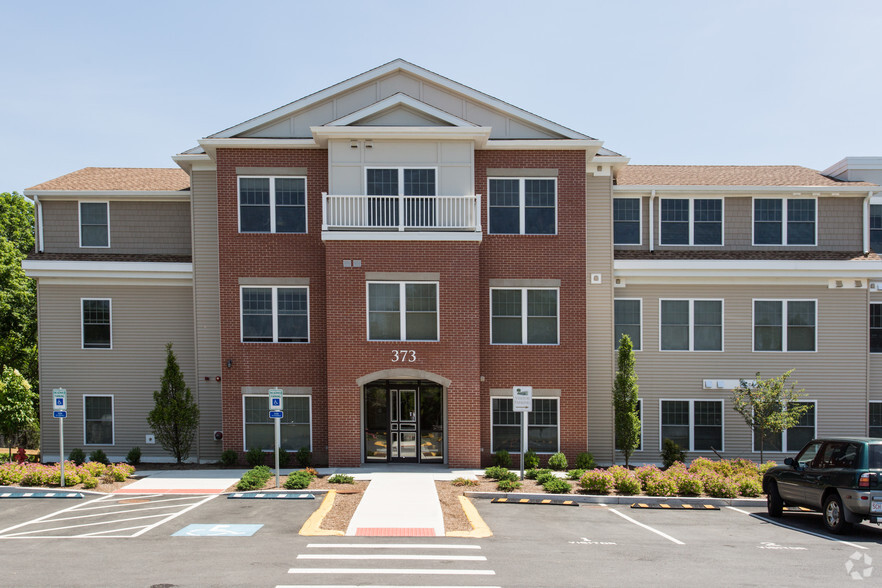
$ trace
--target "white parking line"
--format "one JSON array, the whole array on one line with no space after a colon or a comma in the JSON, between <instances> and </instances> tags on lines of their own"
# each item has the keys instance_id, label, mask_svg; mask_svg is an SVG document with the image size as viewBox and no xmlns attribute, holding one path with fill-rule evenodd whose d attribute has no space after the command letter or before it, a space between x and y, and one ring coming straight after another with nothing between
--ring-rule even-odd
<instances>
[{"instance_id":1,"label":"white parking line","mask_svg":"<svg viewBox=\"0 0 882 588\"><path fill-rule=\"evenodd\" d=\"M299 554L296 559L325 560L416 560L439 561L455 560L458 561L487 561L486 557L482 556L452 555L415 555L373 554L364 554L360 555L350 554Z\"/></svg>"},{"instance_id":2,"label":"white parking line","mask_svg":"<svg viewBox=\"0 0 882 588\"><path fill-rule=\"evenodd\" d=\"M495 575L495 571L491 570L472 570L419 568L415 569L391 568L291 568L288 573L295 574L396 574L435 575Z\"/></svg>"},{"instance_id":3,"label":"white parking line","mask_svg":"<svg viewBox=\"0 0 882 588\"><path fill-rule=\"evenodd\" d=\"M686 545L682 542L661 531L639 522L632 518L614 509L610 508L609 511L631 522L656 534L676 544L681 545Z\"/></svg>"},{"instance_id":4,"label":"white parking line","mask_svg":"<svg viewBox=\"0 0 882 588\"><path fill-rule=\"evenodd\" d=\"M795 527L773 520L769 517L763 516L757 513L753 513L734 507L729 506L727 508L777 526L793 530L820 538L842 543L846 545L860 549L867 550L868 548L864 546L840 539L835 538L830 536Z\"/></svg>"},{"instance_id":5,"label":"white parking line","mask_svg":"<svg viewBox=\"0 0 882 588\"><path fill-rule=\"evenodd\" d=\"M329 544L322 543L318 544L307 544L307 548L350 548L369 549L373 548L384 549L476 549L480 550L482 546L476 545L448 544L388 544L384 543L378 544Z\"/></svg>"},{"instance_id":6,"label":"white parking line","mask_svg":"<svg viewBox=\"0 0 882 588\"><path fill-rule=\"evenodd\" d=\"M0 530L0 536L4 535L9 531L31 524L35 524L59 514L73 510L84 505L80 504L76 504L67 508L48 514L33 520L22 523ZM85 504L90 504L104 500L111 495L108 495L97 499Z\"/></svg>"},{"instance_id":7,"label":"white parking line","mask_svg":"<svg viewBox=\"0 0 882 588\"><path fill-rule=\"evenodd\" d=\"M177 508L178 505L171 505L152 507L143 507L136 505L132 505L135 507L123 510L82 515L67 517L53 519L53 522L60 521L64 521L89 518L101 517L122 514L155 510L166 510L170 508Z\"/></svg>"},{"instance_id":8,"label":"white parking line","mask_svg":"<svg viewBox=\"0 0 882 588\"><path fill-rule=\"evenodd\" d=\"M131 536L132 537L137 537L160 525L173 519L219 496L217 493L212 495L209 495L204 499L184 509L177 513L172 515L167 518L162 520L147 527L141 531Z\"/></svg>"},{"instance_id":9,"label":"white parking line","mask_svg":"<svg viewBox=\"0 0 882 588\"><path fill-rule=\"evenodd\" d=\"M189 495L185 497L154 500L150 500L150 497L162 495L138 496L129 495L128 497L118 500L105 500L101 506L86 506L76 509L80 511L96 510L128 506L125 504L119 504L124 500L131 500L136 499L140 502L142 500L148 500L152 504L171 502L190 501L201 498L201 495ZM132 506L138 506L133 501Z\"/></svg>"},{"instance_id":10,"label":"white parking line","mask_svg":"<svg viewBox=\"0 0 882 588\"><path fill-rule=\"evenodd\" d=\"M433 585L429 586L425 585L399 585L370 585L376 588L502 588L499 586L470 586L462 585L450 586ZM365 585L342 585L311 584L307 585L278 585L274 588L360 588Z\"/></svg>"}]
</instances>

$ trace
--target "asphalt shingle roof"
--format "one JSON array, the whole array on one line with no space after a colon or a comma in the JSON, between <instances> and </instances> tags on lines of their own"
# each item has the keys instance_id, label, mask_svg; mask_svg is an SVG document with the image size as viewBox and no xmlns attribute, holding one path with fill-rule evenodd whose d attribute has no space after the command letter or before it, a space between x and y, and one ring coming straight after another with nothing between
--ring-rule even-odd
<instances>
[{"instance_id":1,"label":"asphalt shingle roof","mask_svg":"<svg viewBox=\"0 0 882 588\"><path fill-rule=\"evenodd\" d=\"M37 185L27 189L27 191L177 191L190 189L190 182L188 174L180 168L113 168L87 167Z\"/></svg>"},{"instance_id":2,"label":"asphalt shingle roof","mask_svg":"<svg viewBox=\"0 0 882 588\"><path fill-rule=\"evenodd\" d=\"M772 166L737 166L671 165L628 165L618 172L616 185L665 185L680 186L695 185L718 186L807 186L826 187L849 186L875 186L868 182L850 182L842 181L823 175L819 171L799 166L788 165Z\"/></svg>"}]
</instances>

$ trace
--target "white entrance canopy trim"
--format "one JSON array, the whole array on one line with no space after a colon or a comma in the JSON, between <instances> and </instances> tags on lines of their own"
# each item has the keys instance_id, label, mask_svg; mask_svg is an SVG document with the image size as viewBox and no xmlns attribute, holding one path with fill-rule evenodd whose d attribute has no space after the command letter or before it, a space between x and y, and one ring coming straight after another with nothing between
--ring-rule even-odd
<instances>
[{"instance_id":1,"label":"white entrance canopy trim","mask_svg":"<svg viewBox=\"0 0 882 588\"><path fill-rule=\"evenodd\" d=\"M28 277L42 279L87 279L91 280L118 279L181 281L191 283L193 278L193 263L161 262L63 261L59 260L23 260L22 267Z\"/></svg>"}]
</instances>

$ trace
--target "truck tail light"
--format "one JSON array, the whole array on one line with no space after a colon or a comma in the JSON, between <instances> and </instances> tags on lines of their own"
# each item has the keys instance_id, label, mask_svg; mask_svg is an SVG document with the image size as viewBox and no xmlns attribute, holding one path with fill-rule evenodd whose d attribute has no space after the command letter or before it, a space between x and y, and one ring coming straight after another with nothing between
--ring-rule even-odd
<instances>
[{"instance_id":1,"label":"truck tail light","mask_svg":"<svg viewBox=\"0 0 882 588\"><path fill-rule=\"evenodd\" d=\"M858 487L862 489L869 489L871 486L871 480L876 483L876 474L870 473L864 473L860 475Z\"/></svg>"}]
</instances>

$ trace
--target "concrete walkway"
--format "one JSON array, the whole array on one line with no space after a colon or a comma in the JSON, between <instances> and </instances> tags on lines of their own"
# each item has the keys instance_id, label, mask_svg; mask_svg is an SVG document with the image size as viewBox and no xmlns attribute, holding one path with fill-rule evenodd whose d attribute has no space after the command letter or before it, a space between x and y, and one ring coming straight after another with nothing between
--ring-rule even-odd
<instances>
[{"instance_id":1,"label":"concrete walkway","mask_svg":"<svg viewBox=\"0 0 882 588\"><path fill-rule=\"evenodd\" d=\"M375 472L370 475L371 482L352 518L346 532L346 536L445 536L443 516L434 481L436 476L431 473L385 473Z\"/></svg>"},{"instance_id":2,"label":"concrete walkway","mask_svg":"<svg viewBox=\"0 0 882 588\"><path fill-rule=\"evenodd\" d=\"M158 470L152 471L145 470L136 472L138 476L146 477L115 491L115 493L121 494L172 493L177 494L220 494L238 481L247 470Z\"/></svg>"}]
</instances>

